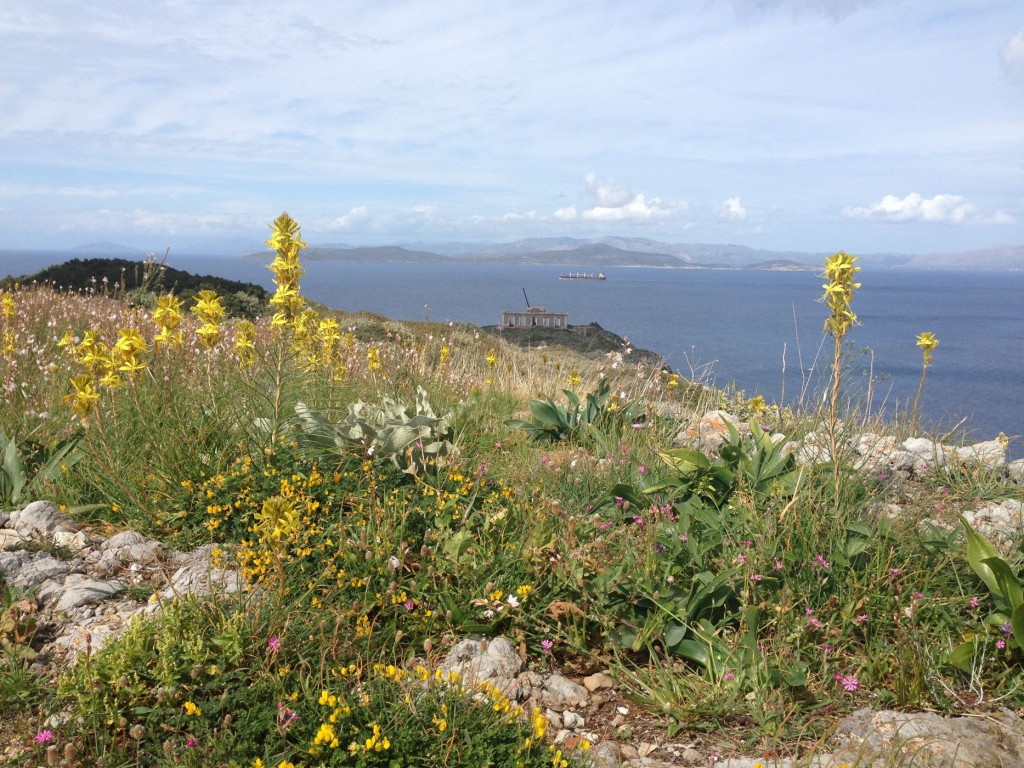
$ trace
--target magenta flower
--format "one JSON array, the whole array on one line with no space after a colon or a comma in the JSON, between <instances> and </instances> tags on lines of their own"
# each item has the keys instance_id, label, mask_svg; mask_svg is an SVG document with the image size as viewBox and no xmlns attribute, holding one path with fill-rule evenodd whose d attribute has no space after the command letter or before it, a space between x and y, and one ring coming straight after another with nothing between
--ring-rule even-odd
<instances>
[{"instance_id":1,"label":"magenta flower","mask_svg":"<svg viewBox=\"0 0 1024 768\"><path fill-rule=\"evenodd\" d=\"M191 736L187 737L186 746L190 748L193 748L197 746L197 740Z\"/></svg>"},{"instance_id":2,"label":"magenta flower","mask_svg":"<svg viewBox=\"0 0 1024 768\"><path fill-rule=\"evenodd\" d=\"M1002 639L998 639L995 644L997 649L1003 650L1006 646L1006 641Z\"/></svg>"},{"instance_id":3,"label":"magenta flower","mask_svg":"<svg viewBox=\"0 0 1024 768\"><path fill-rule=\"evenodd\" d=\"M411 612L415 606L413 600L406 600L403 605L406 610Z\"/></svg>"},{"instance_id":4,"label":"magenta flower","mask_svg":"<svg viewBox=\"0 0 1024 768\"><path fill-rule=\"evenodd\" d=\"M752 574L750 577L750 581L754 583L758 583L759 582L763 579L763 575L759 574Z\"/></svg>"},{"instance_id":5,"label":"magenta flower","mask_svg":"<svg viewBox=\"0 0 1024 768\"><path fill-rule=\"evenodd\" d=\"M273 652L278 652L281 646L281 642L277 636L271 636L268 640L267 645L269 649Z\"/></svg>"},{"instance_id":6,"label":"magenta flower","mask_svg":"<svg viewBox=\"0 0 1024 768\"><path fill-rule=\"evenodd\" d=\"M854 692L859 689L860 684L857 678L852 675L842 675L839 673L835 673L835 678L843 688L845 690L849 692Z\"/></svg>"},{"instance_id":7,"label":"magenta flower","mask_svg":"<svg viewBox=\"0 0 1024 768\"><path fill-rule=\"evenodd\" d=\"M553 646L553 641L549 639L545 639L541 641L541 646L545 653L550 653Z\"/></svg>"},{"instance_id":8,"label":"magenta flower","mask_svg":"<svg viewBox=\"0 0 1024 768\"><path fill-rule=\"evenodd\" d=\"M855 623L860 624L867 622L869 617L868 614L861 614L854 618Z\"/></svg>"},{"instance_id":9,"label":"magenta flower","mask_svg":"<svg viewBox=\"0 0 1024 768\"><path fill-rule=\"evenodd\" d=\"M54 739L54 733L50 730L46 729L38 732L34 737L34 741L39 744L44 744L48 743Z\"/></svg>"},{"instance_id":10,"label":"magenta flower","mask_svg":"<svg viewBox=\"0 0 1024 768\"><path fill-rule=\"evenodd\" d=\"M830 568L830 564L823 555L819 554L815 556L815 559L820 566L826 569Z\"/></svg>"}]
</instances>

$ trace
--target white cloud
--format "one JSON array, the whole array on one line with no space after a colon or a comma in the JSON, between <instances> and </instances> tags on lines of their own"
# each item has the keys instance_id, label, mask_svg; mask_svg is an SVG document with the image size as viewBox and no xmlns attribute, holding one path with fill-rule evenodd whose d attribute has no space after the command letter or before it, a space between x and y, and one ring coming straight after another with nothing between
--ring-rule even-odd
<instances>
[{"instance_id":1,"label":"white cloud","mask_svg":"<svg viewBox=\"0 0 1024 768\"><path fill-rule=\"evenodd\" d=\"M747 211L743 206L739 197L732 197L718 204L715 210L718 217L724 220L733 222L744 221L749 217Z\"/></svg>"},{"instance_id":2,"label":"white cloud","mask_svg":"<svg viewBox=\"0 0 1024 768\"><path fill-rule=\"evenodd\" d=\"M108 209L101 209L93 211L72 213L64 217L59 228L64 230L99 231L123 231L162 234L176 234L220 233L242 230L255 230L262 224L252 217L223 214L201 214L161 212L142 209L123 211Z\"/></svg>"},{"instance_id":3,"label":"white cloud","mask_svg":"<svg viewBox=\"0 0 1024 768\"><path fill-rule=\"evenodd\" d=\"M1012 81L1024 84L1024 26L1022 26L1014 37L1010 39L1001 54L1001 59L1004 69Z\"/></svg>"},{"instance_id":4,"label":"white cloud","mask_svg":"<svg viewBox=\"0 0 1024 768\"><path fill-rule=\"evenodd\" d=\"M583 177L586 185L588 194L592 197L597 207L608 208L616 208L629 204L631 196L629 190L610 180L600 181L594 172L589 172Z\"/></svg>"},{"instance_id":5,"label":"white cloud","mask_svg":"<svg viewBox=\"0 0 1024 768\"><path fill-rule=\"evenodd\" d=\"M349 212L338 217L327 223L323 228L327 230L348 230L365 226L372 220L367 206L358 206L352 208Z\"/></svg>"},{"instance_id":6,"label":"white cloud","mask_svg":"<svg viewBox=\"0 0 1024 768\"><path fill-rule=\"evenodd\" d=\"M972 218L975 208L958 195L939 194L927 200L917 193L910 193L904 199L891 194L885 196L878 202L866 207L857 207L847 206L842 211L842 215L848 218L866 220L874 219L893 222L906 222L910 221L952 223L963 223Z\"/></svg>"},{"instance_id":7,"label":"white cloud","mask_svg":"<svg viewBox=\"0 0 1024 768\"><path fill-rule=\"evenodd\" d=\"M1001 210L997 210L995 214L987 220L987 223L1000 224L1012 224L1015 220L1013 216Z\"/></svg>"},{"instance_id":8,"label":"white cloud","mask_svg":"<svg viewBox=\"0 0 1024 768\"><path fill-rule=\"evenodd\" d=\"M628 188L610 180L600 181L594 173L590 172L584 176L588 196L592 199L592 205L578 213L574 205L554 212L555 218L564 221L572 221L578 217L586 221L642 223L673 219L688 210L688 205L683 201L676 202L663 200L659 197L648 198L644 193L633 194Z\"/></svg>"}]
</instances>

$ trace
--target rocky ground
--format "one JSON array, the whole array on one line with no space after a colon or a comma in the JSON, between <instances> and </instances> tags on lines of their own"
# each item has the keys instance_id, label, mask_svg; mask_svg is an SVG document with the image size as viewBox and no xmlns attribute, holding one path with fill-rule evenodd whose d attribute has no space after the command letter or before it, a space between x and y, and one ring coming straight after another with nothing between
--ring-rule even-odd
<instances>
[{"instance_id":1,"label":"rocky ground","mask_svg":"<svg viewBox=\"0 0 1024 768\"><path fill-rule=\"evenodd\" d=\"M667 738L663 724L630 701L608 670L579 674L535 664L530 666L506 638L469 638L453 644L440 665L447 671L459 671L466 682L489 681L528 709L539 706L549 719L554 740L571 748L585 738L593 745L589 753L595 768L651 766L814 767L915 765L988 768L1024 766L1024 722L1011 711L999 711L950 719L935 714L861 710L840 721L827 740L802 758L742 754L708 736ZM150 614L176 595L239 590L244 586L240 574L213 566L210 545L188 553L175 551L132 530L105 537L87 530L48 501L38 501L12 513L0 513L0 569L7 583L32 595L19 602L17 609L37 622L33 671L52 679L83 653L93 653L119 634L135 616ZM862 467L906 481L955 461L1004 473L1008 485L1024 483L1024 462L1005 462L1005 449L996 441L955 449L922 439L903 441L863 433L848 442ZM1012 498L983 503L961 512L974 527L1006 547L1020 540L1024 525L1021 493ZM725 412L712 412L676 441L710 447L725 438L727 420L744 427ZM792 446L800 462L823 460L824 440L813 433ZM899 515L898 506L885 510Z\"/></svg>"}]
</instances>

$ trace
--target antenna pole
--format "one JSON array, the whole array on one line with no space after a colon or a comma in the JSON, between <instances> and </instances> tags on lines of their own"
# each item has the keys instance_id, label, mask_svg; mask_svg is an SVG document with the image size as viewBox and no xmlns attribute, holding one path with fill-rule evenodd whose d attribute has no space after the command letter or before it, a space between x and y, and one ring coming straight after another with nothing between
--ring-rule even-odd
<instances>
[{"instance_id":1,"label":"antenna pole","mask_svg":"<svg viewBox=\"0 0 1024 768\"><path fill-rule=\"evenodd\" d=\"M525 287L523 287L524 299L526 300L526 304L529 309L530 305L525 289Z\"/></svg>"}]
</instances>

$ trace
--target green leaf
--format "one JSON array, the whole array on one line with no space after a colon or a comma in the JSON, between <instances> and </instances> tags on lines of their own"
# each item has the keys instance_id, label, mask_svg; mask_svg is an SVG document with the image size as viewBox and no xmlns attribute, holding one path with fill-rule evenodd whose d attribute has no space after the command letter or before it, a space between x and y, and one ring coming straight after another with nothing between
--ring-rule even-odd
<instances>
[{"instance_id":1,"label":"green leaf","mask_svg":"<svg viewBox=\"0 0 1024 768\"><path fill-rule=\"evenodd\" d=\"M706 668L708 666L710 649L708 643L691 639L685 639L669 648L671 652L687 660Z\"/></svg>"},{"instance_id":2,"label":"green leaf","mask_svg":"<svg viewBox=\"0 0 1024 768\"><path fill-rule=\"evenodd\" d=\"M807 682L806 667L800 663L795 663L792 667L782 672L782 677L786 684L793 688L801 688L805 687Z\"/></svg>"},{"instance_id":3,"label":"green leaf","mask_svg":"<svg viewBox=\"0 0 1024 768\"><path fill-rule=\"evenodd\" d=\"M960 520L965 529L967 539L966 556L971 567L987 586L992 594L1001 596L999 581L992 569L983 562L989 558L1001 558L997 549L986 539L977 533L961 514Z\"/></svg>"},{"instance_id":4,"label":"green leaf","mask_svg":"<svg viewBox=\"0 0 1024 768\"><path fill-rule=\"evenodd\" d=\"M1010 611L1014 611L1024 603L1024 592L1017 576L1001 557L990 557L983 560L983 565L987 566L994 574L999 586L999 592L1007 604Z\"/></svg>"},{"instance_id":5,"label":"green leaf","mask_svg":"<svg viewBox=\"0 0 1024 768\"><path fill-rule=\"evenodd\" d=\"M947 663L965 672L970 673L974 659L976 650L976 640L973 638L960 644L949 653L946 658Z\"/></svg>"},{"instance_id":6,"label":"green leaf","mask_svg":"<svg viewBox=\"0 0 1024 768\"><path fill-rule=\"evenodd\" d=\"M1019 605L1014 610L1010 620L1014 638L1020 647L1024 649L1024 605Z\"/></svg>"},{"instance_id":7,"label":"green leaf","mask_svg":"<svg viewBox=\"0 0 1024 768\"><path fill-rule=\"evenodd\" d=\"M665 633L664 640L666 647L671 648L677 645L686 637L688 630L686 625L673 622L669 622L668 627Z\"/></svg>"},{"instance_id":8,"label":"green leaf","mask_svg":"<svg viewBox=\"0 0 1024 768\"><path fill-rule=\"evenodd\" d=\"M547 401L531 400L529 404L530 409L535 418L542 423L561 429L566 425L566 414L554 404Z\"/></svg>"}]
</instances>

